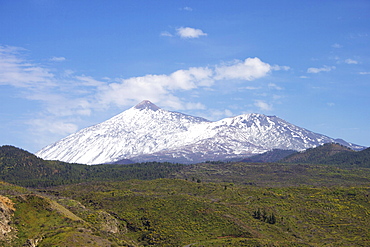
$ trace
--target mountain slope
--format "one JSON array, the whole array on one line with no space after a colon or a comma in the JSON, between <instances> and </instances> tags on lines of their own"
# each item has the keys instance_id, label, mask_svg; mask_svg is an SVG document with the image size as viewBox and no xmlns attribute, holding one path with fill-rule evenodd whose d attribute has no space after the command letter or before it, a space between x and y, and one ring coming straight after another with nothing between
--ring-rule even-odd
<instances>
[{"instance_id":1,"label":"mountain slope","mask_svg":"<svg viewBox=\"0 0 370 247\"><path fill-rule=\"evenodd\" d=\"M139 104L104 122L84 129L40 150L36 155L45 159L59 160L67 162L89 164L116 163L123 159L129 159L135 162L152 161L163 161L189 163L195 163L210 160L220 160L241 157L245 157L265 152L272 149L285 149L302 150L330 142L335 142L332 138L303 129L287 122L275 116L267 116L260 114L247 114L212 122L202 118L186 115L181 113L168 111L161 109L149 101L144 101ZM343 141L345 145L355 148L361 147Z\"/></svg>"}]
</instances>

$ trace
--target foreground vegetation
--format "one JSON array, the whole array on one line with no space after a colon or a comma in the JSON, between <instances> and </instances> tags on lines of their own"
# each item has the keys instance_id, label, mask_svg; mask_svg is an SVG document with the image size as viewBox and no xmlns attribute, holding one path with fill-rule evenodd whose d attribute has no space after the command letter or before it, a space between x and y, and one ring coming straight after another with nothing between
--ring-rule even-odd
<instances>
[{"instance_id":1,"label":"foreground vegetation","mask_svg":"<svg viewBox=\"0 0 370 247\"><path fill-rule=\"evenodd\" d=\"M9 146L0 150L0 178L8 182L0 182L0 246L269 246L370 246L370 229L368 225L370 218L370 168L364 163L358 166L353 163L347 166L330 164L322 165L315 164L275 163L210 162L189 166L155 162L142 164L89 166L51 161L44 161L27 152Z\"/></svg>"},{"instance_id":2,"label":"foreground vegetation","mask_svg":"<svg viewBox=\"0 0 370 247\"><path fill-rule=\"evenodd\" d=\"M37 246L145 246L149 245L160 246L205 246L370 246L370 230L367 226L370 219L370 187L324 187L314 188L305 186L295 187L277 187L273 188L231 184L227 183L210 183L196 182L177 179L158 179L149 181L133 180L122 182L97 182L55 187L46 190L30 191L4 183L0 184L0 191L14 202L15 211L11 225L18 232L12 233L18 237L2 242L2 246L21 246L26 243L39 241Z\"/></svg>"}]
</instances>

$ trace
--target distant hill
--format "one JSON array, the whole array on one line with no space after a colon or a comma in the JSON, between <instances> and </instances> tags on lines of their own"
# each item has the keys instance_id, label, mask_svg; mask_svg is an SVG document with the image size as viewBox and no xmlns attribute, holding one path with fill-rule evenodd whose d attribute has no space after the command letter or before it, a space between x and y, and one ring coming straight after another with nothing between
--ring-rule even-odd
<instances>
[{"instance_id":1,"label":"distant hill","mask_svg":"<svg viewBox=\"0 0 370 247\"><path fill-rule=\"evenodd\" d=\"M368 182L368 171L363 169L369 167L370 148L359 152L349 151L339 145L327 145L323 146L290 156L282 160L280 164L268 162L209 162L191 165L151 162L122 165L114 164L93 165L73 164L56 161L45 161L26 151L12 146L0 146L0 180L26 187L44 187L98 181L123 181L135 179L146 180L161 178L173 178L192 179L211 182L231 182L236 183L282 185L297 185L301 184L314 185L357 184L360 180L362 184ZM280 151L274 150L261 157L256 157L256 160L271 160L285 153ZM341 176L332 177L332 170L337 168L336 175L340 169ZM322 165L311 164L315 161ZM359 169L346 169L356 167ZM280 180L284 175L284 181Z\"/></svg>"},{"instance_id":2,"label":"distant hill","mask_svg":"<svg viewBox=\"0 0 370 247\"><path fill-rule=\"evenodd\" d=\"M368 148L361 151L350 152L348 153L345 152L339 153L330 157L325 158L325 164L334 164L344 166L342 165L351 166L365 167L370 168L370 148Z\"/></svg>"},{"instance_id":3,"label":"distant hill","mask_svg":"<svg viewBox=\"0 0 370 247\"><path fill-rule=\"evenodd\" d=\"M299 163L322 164L327 164L344 166L349 166L370 167L370 148L365 149L361 151L354 151L346 147L339 144L332 143L328 143L321 146L314 148L308 149L302 152L294 154L280 160L280 162L289 163Z\"/></svg>"},{"instance_id":4,"label":"distant hill","mask_svg":"<svg viewBox=\"0 0 370 247\"><path fill-rule=\"evenodd\" d=\"M45 161L26 151L12 146L2 146L0 149L0 180L6 181L12 183L19 185L25 185L29 186L37 180L45 182L52 179L55 181L59 179L60 174L62 173L73 176L73 174L68 174L68 170L70 170L70 165L62 162L56 161ZM44 185L48 185L47 183Z\"/></svg>"},{"instance_id":5,"label":"distant hill","mask_svg":"<svg viewBox=\"0 0 370 247\"><path fill-rule=\"evenodd\" d=\"M0 146L0 180L22 186L31 187L42 187L69 184L88 181L122 181L132 179L144 179L142 180L161 178L167 177L171 173L180 169L183 165L179 164L148 162L139 164L117 165L109 164L92 166L80 164L73 164L57 161L46 161L24 150L11 146Z\"/></svg>"},{"instance_id":6,"label":"distant hill","mask_svg":"<svg viewBox=\"0 0 370 247\"><path fill-rule=\"evenodd\" d=\"M260 162L264 163L269 162L276 162L290 155L298 153L297 151L293 150L289 150L273 149L273 150L260 154L246 158L240 161L241 162L256 162L260 163Z\"/></svg>"}]
</instances>

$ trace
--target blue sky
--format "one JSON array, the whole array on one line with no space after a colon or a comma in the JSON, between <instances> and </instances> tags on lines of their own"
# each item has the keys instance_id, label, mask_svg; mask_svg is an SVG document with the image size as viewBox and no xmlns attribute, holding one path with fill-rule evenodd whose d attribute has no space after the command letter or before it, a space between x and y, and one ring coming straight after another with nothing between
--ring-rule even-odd
<instances>
[{"instance_id":1,"label":"blue sky","mask_svg":"<svg viewBox=\"0 0 370 247\"><path fill-rule=\"evenodd\" d=\"M10 144L34 152L82 128L99 123L147 99L163 108L215 120L246 113L260 113L279 116L289 122L312 131L370 147L370 0L283 1L267 0L204 1L166 0L161 1L121 0L22 0L16 1L0 0L0 145Z\"/></svg>"}]
</instances>

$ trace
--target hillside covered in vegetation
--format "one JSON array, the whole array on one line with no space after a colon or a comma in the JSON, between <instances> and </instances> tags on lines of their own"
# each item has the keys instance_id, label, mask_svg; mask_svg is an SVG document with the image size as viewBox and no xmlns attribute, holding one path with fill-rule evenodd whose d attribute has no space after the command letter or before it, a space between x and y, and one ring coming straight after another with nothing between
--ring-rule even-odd
<instances>
[{"instance_id":1,"label":"hillside covered in vegetation","mask_svg":"<svg viewBox=\"0 0 370 247\"><path fill-rule=\"evenodd\" d=\"M2 146L0 150L0 179L7 182L0 182L0 246L195 246L370 246L370 230L367 226L370 219L370 168L364 163L347 166L330 164L277 163L211 162L194 165L185 165L155 162L125 165L102 165L90 166L42 160L27 152L10 146Z\"/></svg>"},{"instance_id":2,"label":"hillside covered in vegetation","mask_svg":"<svg viewBox=\"0 0 370 247\"><path fill-rule=\"evenodd\" d=\"M150 179L163 178L176 171L184 167L184 165L167 163L149 162L137 164L119 165L110 165L112 164L90 166L81 164L73 164L57 161L45 161L28 152L12 146L2 146L0 149L0 180L22 186L31 187L43 187L91 181L122 181L130 179Z\"/></svg>"},{"instance_id":3,"label":"hillside covered in vegetation","mask_svg":"<svg viewBox=\"0 0 370 247\"><path fill-rule=\"evenodd\" d=\"M367 226L370 219L369 187L338 187L334 188L320 187L261 187L221 183L203 183L174 179L158 179L149 181L133 180L122 182L97 182L55 187L47 190L31 191L4 183L0 183L0 190L3 196L10 200L14 208L12 220L9 226L14 230L4 234L1 242L2 246L22 246L26 243L38 243L34 246L184 246L266 246L369 246L370 231Z\"/></svg>"},{"instance_id":4,"label":"hillside covered in vegetation","mask_svg":"<svg viewBox=\"0 0 370 247\"><path fill-rule=\"evenodd\" d=\"M345 167L365 167L370 168L370 148L365 149L360 151L354 151L346 147L339 144L332 143L328 143L321 146L314 148L308 149L303 152L299 153L295 153L280 160L279 162L298 163L323 164L327 164Z\"/></svg>"}]
</instances>

